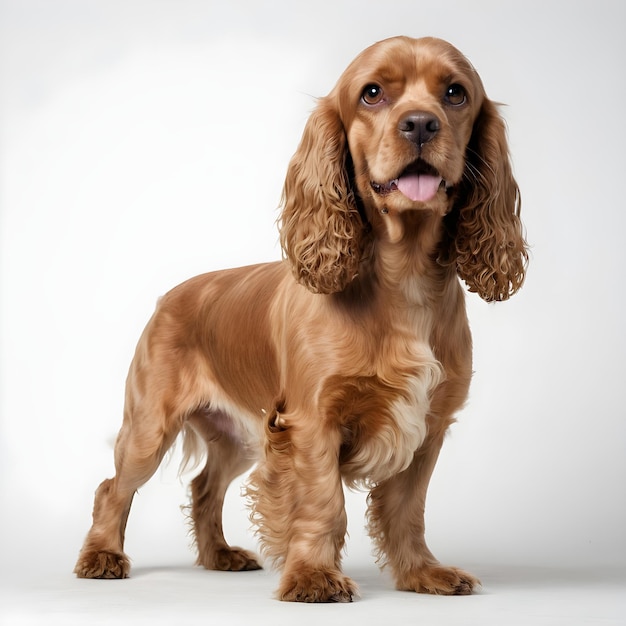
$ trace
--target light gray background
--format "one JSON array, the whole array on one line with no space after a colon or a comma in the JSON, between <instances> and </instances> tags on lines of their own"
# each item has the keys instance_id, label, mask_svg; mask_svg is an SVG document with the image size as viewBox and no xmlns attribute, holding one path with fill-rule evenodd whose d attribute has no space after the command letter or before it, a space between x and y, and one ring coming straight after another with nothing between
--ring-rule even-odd
<instances>
[{"instance_id":1,"label":"light gray background","mask_svg":"<svg viewBox=\"0 0 626 626\"><path fill-rule=\"evenodd\" d=\"M277 2L1 0L0 5L1 78L0 89L1 520L1 624L157 621L159 617L211 623L315 618L332 623L412 620L421 623L625 623L626 463L624 252L626 217L624 193L626 14L622 1L357 1ZM368 44L395 34L440 36L456 44L478 68L491 98L503 103L532 256L525 288L509 303L488 306L470 293L467 305L475 340L475 375L470 400L450 434L434 476L427 506L428 539L441 561L471 568L485 583L483 594L470 598L429 598L394 592L388 577L377 573L363 529L364 494L348 494L350 530L345 568L362 584L363 599L351 607L288 608L271 599L276 573L216 574L195 570L180 506L186 502L186 482L178 480L175 462L161 469L135 500L126 537L136 576L125 582L76 581L70 573L90 520L93 490L112 470L112 442L121 423L124 379L136 341L159 295L186 278L204 271L279 258L275 220L284 174L316 96L327 94L351 59ZM228 538L234 543L255 547L238 481L229 493L225 514Z\"/></svg>"}]
</instances>

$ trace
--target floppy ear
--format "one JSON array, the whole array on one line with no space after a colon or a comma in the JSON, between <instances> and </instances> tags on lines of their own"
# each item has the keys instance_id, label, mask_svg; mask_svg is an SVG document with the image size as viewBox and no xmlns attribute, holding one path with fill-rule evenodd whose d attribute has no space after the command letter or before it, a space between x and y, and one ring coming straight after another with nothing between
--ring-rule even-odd
<instances>
[{"instance_id":1,"label":"floppy ear","mask_svg":"<svg viewBox=\"0 0 626 626\"><path fill-rule=\"evenodd\" d=\"M280 241L285 255L290 262L296 279L314 293L333 293L343 290L354 277L358 268L363 230L347 168L348 154L346 134L338 113L332 100L328 97L321 100L306 124L301 142L289 165L282 197L282 214L280 220Z\"/></svg>"},{"instance_id":2,"label":"floppy ear","mask_svg":"<svg viewBox=\"0 0 626 626\"><path fill-rule=\"evenodd\" d=\"M521 200L517 184L512 174L504 123L493 102L485 99L475 124L466 155L467 159L455 238L457 274L467 283L471 292L476 292L486 301L506 300L523 285L528 257L520 218Z\"/></svg>"}]
</instances>

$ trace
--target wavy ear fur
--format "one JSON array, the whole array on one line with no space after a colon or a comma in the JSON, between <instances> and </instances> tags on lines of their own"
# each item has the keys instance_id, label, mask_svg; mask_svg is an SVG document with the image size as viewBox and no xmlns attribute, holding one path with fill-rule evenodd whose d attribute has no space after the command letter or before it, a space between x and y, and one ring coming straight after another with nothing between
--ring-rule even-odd
<instances>
[{"instance_id":1,"label":"wavy ear fur","mask_svg":"<svg viewBox=\"0 0 626 626\"><path fill-rule=\"evenodd\" d=\"M493 102L486 99L476 121L467 152L466 168L458 212L455 241L457 271L460 277L468 284L470 291L478 293L485 301L506 300L523 285L528 257L520 217L521 201L518 186L512 175L504 123Z\"/></svg>"},{"instance_id":2,"label":"wavy ear fur","mask_svg":"<svg viewBox=\"0 0 626 626\"><path fill-rule=\"evenodd\" d=\"M306 125L301 142L289 165L283 192L280 226L280 241L285 255L290 262L296 279L314 293L333 293L343 290L356 274L360 258L361 241L363 229L346 165L349 158L345 130L332 100L327 97L321 100Z\"/></svg>"}]
</instances>

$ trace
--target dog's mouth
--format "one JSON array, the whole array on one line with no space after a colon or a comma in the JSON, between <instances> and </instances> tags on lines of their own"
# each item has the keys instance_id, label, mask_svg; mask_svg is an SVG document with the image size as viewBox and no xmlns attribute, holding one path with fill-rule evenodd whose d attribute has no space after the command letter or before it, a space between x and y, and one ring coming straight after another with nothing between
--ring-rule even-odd
<instances>
[{"instance_id":1,"label":"dog's mouth","mask_svg":"<svg viewBox=\"0 0 626 626\"><path fill-rule=\"evenodd\" d=\"M427 202L433 199L436 195L440 188L447 188L446 182L435 168L422 159L418 159L403 170L399 177L384 183L372 181L371 185L374 191L380 195L386 195L392 192L398 191L414 202Z\"/></svg>"}]
</instances>

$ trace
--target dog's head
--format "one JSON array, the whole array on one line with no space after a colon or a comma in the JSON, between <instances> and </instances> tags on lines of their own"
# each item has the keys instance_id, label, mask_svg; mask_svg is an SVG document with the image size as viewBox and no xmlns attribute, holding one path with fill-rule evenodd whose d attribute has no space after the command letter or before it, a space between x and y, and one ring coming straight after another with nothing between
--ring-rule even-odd
<instances>
[{"instance_id":1,"label":"dog's head","mask_svg":"<svg viewBox=\"0 0 626 626\"><path fill-rule=\"evenodd\" d=\"M408 210L431 211L446 219L449 237L441 256L456 264L459 275L486 300L508 299L522 284L527 256L519 219L519 192L511 171L504 124L493 103L486 96L480 77L466 58L457 49L440 39L396 37L377 43L364 51L349 65L330 94L319 101L306 126L301 144L290 165L285 185L280 241L299 281L315 292L330 293L342 290L357 273L367 225L374 224L374 237L380 236L376 226Z\"/></svg>"}]
</instances>

